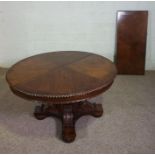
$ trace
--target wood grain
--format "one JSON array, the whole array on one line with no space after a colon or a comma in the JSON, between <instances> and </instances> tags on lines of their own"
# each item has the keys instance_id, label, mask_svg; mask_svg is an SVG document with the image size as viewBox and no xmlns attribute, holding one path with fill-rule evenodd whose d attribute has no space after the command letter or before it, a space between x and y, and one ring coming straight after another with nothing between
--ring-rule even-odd
<instances>
[{"instance_id":1,"label":"wood grain","mask_svg":"<svg viewBox=\"0 0 155 155\"><path fill-rule=\"evenodd\" d=\"M145 72L145 63L146 47L147 29L148 11L118 11L117 14L117 32L116 51L116 55L115 60L117 68L119 74L144 74Z\"/></svg>"},{"instance_id":2,"label":"wood grain","mask_svg":"<svg viewBox=\"0 0 155 155\"><path fill-rule=\"evenodd\" d=\"M53 52L36 55L25 59L17 63L10 68L6 74L6 78L12 91L16 94L24 98L50 102L53 103L60 103L73 102L81 100L95 96L105 91L112 83L116 75L116 69L114 64L109 60L102 56L90 53L85 52L65 51L59 52Z\"/></svg>"}]
</instances>

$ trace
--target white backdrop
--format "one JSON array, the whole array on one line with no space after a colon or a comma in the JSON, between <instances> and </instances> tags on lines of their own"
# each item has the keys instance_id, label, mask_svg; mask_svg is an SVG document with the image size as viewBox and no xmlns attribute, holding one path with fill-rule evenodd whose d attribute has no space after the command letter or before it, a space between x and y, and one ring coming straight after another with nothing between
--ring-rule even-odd
<instances>
[{"instance_id":1,"label":"white backdrop","mask_svg":"<svg viewBox=\"0 0 155 155\"><path fill-rule=\"evenodd\" d=\"M51 51L68 50L74 50L87 51L100 54L112 60L114 59L115 45L116 12L118 10L148 10L149 12L148 30L146 60L146 69L149 70L155 69L155 2L101 2L0 2L0 67L8 67L17 61L26 57L39 53L47 52Z\"/></svg>"}]
</instances>

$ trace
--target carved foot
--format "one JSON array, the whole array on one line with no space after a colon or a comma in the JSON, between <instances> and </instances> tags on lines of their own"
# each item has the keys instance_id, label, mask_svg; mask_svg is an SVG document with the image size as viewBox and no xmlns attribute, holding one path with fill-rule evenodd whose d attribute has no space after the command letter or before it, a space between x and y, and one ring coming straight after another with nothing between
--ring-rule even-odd
<instances>
[{"instance_id":1,"label":"carved foot","mask_svg":"<svg viewBox=\"0 0 155 155\"><path fill-rule=\"evenodd\" d=\"M52 105L48 106L44 104L40 105L42 106L37 106L35 107L34 116L39 120L45 119L46 117L53 116L61 118L61 114L62 116L61 112L61 110L62 112L61 107L58 106L58 108L56 105Z\"/></svg>"},{"instance_id":2,"label":"carved foot","mask_svg":"<svg viewBox=\"0 0 155 155\"><path fill-rule=\"evenodd\" d=\"M35 109L34 114L35 118L39 119L37 120L42 120L46 118L47 116L46 112L45 111L45 105L42 104L41 106L36 106Z\"/></svg>"},{"instance_id":3,"label":"carved foot","mask_svg":"<svg viewBox=\"0 0 155 155\"><path fill-rule=\"evenodd\" d=\"M95 117L101 117L103 115L103 111L102 104L96 104L92 105L94 106L94 111L93 109L92 115Z\"/></svg>"},{"instance_id":4,"label":"carved foot","mask_svg":"<svg viewBox=\"0 0 155 155\"><path fill-rule=\"evenodd\" d=\"M74 111L76 120L82 116L87 115L91 115L95 117L101 117L103 113L103 111L102 104L93 104L87 101L83 102L83 104L77 105L78 106L74 107Z\"/></svg>"}]
</instances>

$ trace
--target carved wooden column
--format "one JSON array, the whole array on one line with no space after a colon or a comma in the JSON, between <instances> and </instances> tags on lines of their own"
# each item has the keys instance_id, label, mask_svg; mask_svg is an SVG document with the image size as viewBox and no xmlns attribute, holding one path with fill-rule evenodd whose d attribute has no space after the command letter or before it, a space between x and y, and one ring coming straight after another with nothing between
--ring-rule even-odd
<instances>
[{"instance_id":1,"label":"carved wooden column","mask_svg":"<svg viewBox=\"0 0 155 155\"><path fill-rule=\"evenodd\" d=\"M62 122L62 134L63 140L67 142L71 142L74 141L75 137L76 137L75 128L75 121L73 111L73 106L71 105L64 105L63 107Z\"/></svg>"}]
</instances>

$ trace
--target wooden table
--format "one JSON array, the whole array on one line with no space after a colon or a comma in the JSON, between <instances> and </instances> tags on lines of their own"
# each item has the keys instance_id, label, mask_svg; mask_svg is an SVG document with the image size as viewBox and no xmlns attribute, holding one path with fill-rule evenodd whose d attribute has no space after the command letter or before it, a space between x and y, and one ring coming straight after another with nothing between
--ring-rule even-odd
<instances>
[{"instance_id":1,"label":"wooden table","mask_svg":"<svg viewBox=\"0 0 155 155\"><path fill-rule=\"evenodd\" d=\"M103 113L102 104L93 104L87 101L87 99L94 97L104 92L111 86L116 75L116 69L114 64L109 60L102 56L91 53L84 52L66 51L62 51L60 52L55 52L45 53L33 56L25 59L17 63L10 68L7 73L6 76L7 81L13 93L17 95L26 99L42 102L42 105L36 107L34 114L35 117L40 120L45 118L49 116L54 116L60 118L62 121L62 134L63 140L67 142L71 142L75 139L76 135L75 128L75 121L79 118L84 115L91 115L96 117L100 117Z\"/></svg>"}]
</instances>

